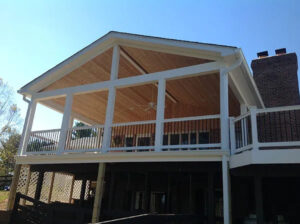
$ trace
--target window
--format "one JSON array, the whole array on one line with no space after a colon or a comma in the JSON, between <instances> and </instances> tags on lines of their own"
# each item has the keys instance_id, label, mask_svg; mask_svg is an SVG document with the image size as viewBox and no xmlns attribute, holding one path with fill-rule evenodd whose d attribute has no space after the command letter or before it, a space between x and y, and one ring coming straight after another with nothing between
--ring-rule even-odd
<instances>
[{"instance_id":1,"label":"window","mask_svg":"<svg viewBox=\"0 0 300 224\"><path fill-rule=\"evenodd\" d=\"M197 137L196 133L190 133L190 144L196 144L197 142Z\"/></svg>"},{"instance_id":2,"label":"window","mask_svg":"<svg viewBox=\"0 0 300 224\"><path fill-rule=\"evenodd\" d=\"M207 132L199 132L198 138L199 137L198 141L199 143L197 144L208 144L209 142L209 133Z\"/></svg>"},{"instance_id":3,"label":"window","mask_svg":"<svg viewBox=\"0 0 300 224\"><path fill-rule=\"evenodd\" d=\"M125 140L125 147L130 147L134 146L133 143L133 137L126 137Z\"/></svg>"},{"instance_id":4,"label":"window","mask_svg":"<svg viewBox=\"0 0 300 224\"><path fill-rule=\"evenodd\" d=\"M181 144L184 145L189 144L189 135L187 134L182 134L181 137Z\"/></svg>"},{"instance_id":5,"label":"window","mask_svg":"<svg viewBox=\"0 0 300 224\"><path fill-rule=\"evenodd\" d=\"M134 206L135 210L142 210L143 208L143 206L144 202L143 204L144 198L144 192L140 191L139 191L135 193L135 204Z\"/></svg>"},{"instance_id":6,"label":"window","mask_svg":"<svg viewBox=\"0 0 300 224\"><path fill-rule=\"evenodd\" d=\"M163 135L163 145L168 145L169 144L168 141L168 136L169 138L168 134L164 134L166 135Z\"/></svg>"},{"instance_id":7,"label":"window","mask_svg":"<svg viewBox=\"0 0 300 224\"><path fill-rule=\"evenodd\" d=\"M138 146L150 146L150 137L138 137L138 144L137 142Z\"/></svg>"},{"instance_id":8,"label":"window","mask_svg":"<svg viewBox=\"0 0 300 224\"><path fill-rule=\"evenodd\" d=\"M179 145L179 139L180 141L179 136L181 135L177 134L171 134L170 139L170 145Z\"/></svg>"}]
</instances>

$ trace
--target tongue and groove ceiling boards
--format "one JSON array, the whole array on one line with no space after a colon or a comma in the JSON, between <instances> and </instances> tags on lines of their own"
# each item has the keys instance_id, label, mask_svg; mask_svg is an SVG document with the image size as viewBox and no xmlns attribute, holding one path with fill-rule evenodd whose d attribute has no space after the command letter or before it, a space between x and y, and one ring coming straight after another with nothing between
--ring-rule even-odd
<instances>
[{"instance_id":1,"label":"tongue and groove ceiling boards","mask_svg":"<svg viewBox=\"0 0 300 224\"><path fill-rule=\"evenodd\" d=\"M190 66L213 62L215 57L221 54L215 49L224 48L228 54L237 48L222 46L205 44L148 37L117 33L112 32L103 37L108 44L102 48L94 43L47 72L45 74L23 87L19 92L25 95L30 95L29 88L33 92L43 92L101 82L110 80L110 73L112 61L112 47L113 45L112 36L117 36L120 49L120 57L118 78L124 78L131 77ZM220 113L219 104L220 91L219 84L219 73L210 73L212 74L169 80L166 83L166 97L165 118L181 117L214 114ZM155 107L157 98L157 83L142 84L144 85L118 88L116 92L116 98L114 118L114 122L125 122L155 119L156 111ZM81 94L75 94L72 107L73 115L81 120L91 124L104 123L108 92L107 90L98 90L100 91ZM240 106L236 92L229 88L229 103L230 115L239 115ZM64 98L53 98L41 101L42 104L57 110L63 112ZM196 47L189 47L189 53L185 52L183 48L177 51L178 47L171 46L176 42L181 44L186 49L189 44ZM162 43L151 45L147 45L147 38L156 41L161 41ZM202 51L196 49L199 44L204 50ZM94 51L94 57L87 54ZM85 60L79 61L79 57L85 57ZM127 38L126 43L122 40L123 36ZM79 54L78 58L74 57ZM143 41L144 45L140 45ZM52 75L52 79L48 77Z\"/></svg>"}]
</instances>

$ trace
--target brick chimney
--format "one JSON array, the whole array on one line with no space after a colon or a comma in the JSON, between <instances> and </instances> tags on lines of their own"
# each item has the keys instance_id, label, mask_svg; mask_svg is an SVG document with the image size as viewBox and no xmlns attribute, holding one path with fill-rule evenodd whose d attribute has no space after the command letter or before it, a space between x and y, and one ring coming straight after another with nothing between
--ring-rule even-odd
<instances>
[{"instance_id":1,"label":"brick chimney","mask_svg":"<svg viewBox=\"0 0 300 224\"><path fill-rule=\"evenodd\" d=\"M263 100L266 107L287 106L292 105L296 105L300 104L300 99L299 95L298 82L297 72L298 68L297 59L297 55L294 53L286 53L286 49L282 48L275 51L275 56L269 56L267 51L257 53L258 58L252 61L251 65L253 72L254 79L256 83Z\"/></svg>"}]
</instances>

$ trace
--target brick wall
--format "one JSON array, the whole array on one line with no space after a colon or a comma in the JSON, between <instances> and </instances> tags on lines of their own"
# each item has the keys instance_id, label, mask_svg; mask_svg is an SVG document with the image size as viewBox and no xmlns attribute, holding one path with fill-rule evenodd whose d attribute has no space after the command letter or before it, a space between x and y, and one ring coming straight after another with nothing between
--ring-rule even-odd
<instances>
[{"instance_id":1,"label":"brick wall","mask_svg":"<svg viewBox=\"0 0 300 224\"><path fill-rule=\"evenodd\" d=\"M300 104L300 99L299 95L298 82L297 72L298 68L297 61L297 55L294 53L288 53L269 57L259 58L252 61L251 66L253 71L254 79L256 83L266 107L287 106Z\"/></svg>"}]
</instances>

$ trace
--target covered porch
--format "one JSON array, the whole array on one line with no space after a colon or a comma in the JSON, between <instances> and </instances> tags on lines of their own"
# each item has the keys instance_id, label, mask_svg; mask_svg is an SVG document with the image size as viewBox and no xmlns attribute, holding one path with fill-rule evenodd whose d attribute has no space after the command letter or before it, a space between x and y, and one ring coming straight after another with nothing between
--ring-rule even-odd
<instances>
[{"instance_id":1,"label":"covered porch","mask_svg":"<svg viewBox=\"0 0 300 224\"><path fill-rule=\"evenodd\" d=\"M229 131L228 120L229 116L238 116L243 101L232 76L228 75L227 70L221 69L221 63L205 58L183 56L125 46L116 45L75 70L42 89L32 97L26 121L24 138L21 149L21 155L44 154L60 154L98 152L137 152L195 150L204 150L229 149ZM56 129L32 131L32 124L40 121L33 119L37 105L43 105L63 114L60 128ZM82 123L78 127L78 122Z\"/></svg>"}]
</instances>

